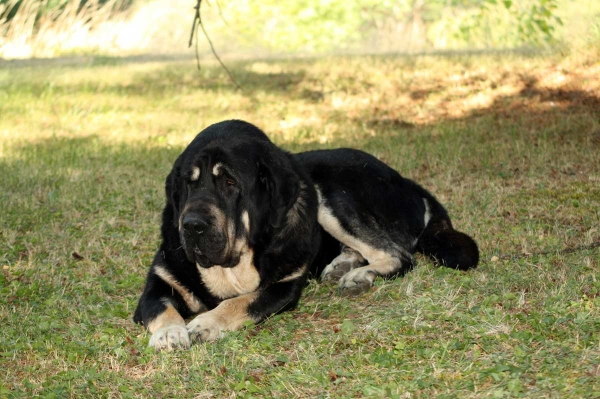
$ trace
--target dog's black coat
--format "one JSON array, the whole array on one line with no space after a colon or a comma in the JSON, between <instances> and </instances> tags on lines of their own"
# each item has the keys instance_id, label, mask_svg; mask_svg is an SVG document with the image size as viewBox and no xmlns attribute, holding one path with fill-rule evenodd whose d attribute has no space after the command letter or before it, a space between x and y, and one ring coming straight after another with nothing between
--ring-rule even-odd
<instances>
[{"instance_id":1,"label":"dog's black coat","mask_svg":"<svg viewBox=\"0 0 600 399\"><path fill-rule=\"evenodd\" d=\"M247 321L260 322L270 315L296 306L309 272L322 278L339 280L340 289L349 293L361 292L371 286L375 277L393 277L404 273L413 267L413 252L422 252L444 266L464 270L477 266L478 248L471 238L453 228L446 210L429 192L370 155L357 150L347 149L310 151L293 156L275 146L260 129L243 121L226 121L210 126L199 134L177 159L166 181L166 202L162 217L162 242L147 276L147 281L133 319L145 325L152 334L150 345L158 349L170 349L189 346L189 339L210 340L220 337L224 331L237 329ZM199 313L186 327L184 319Z\"/></svg>"},{"instance_id":2,"label":"dog's black coat","mask_svg":"<svg viewBox=\"0 0 600 399\"><path fill-rule=\"evenodd\" d=\"M150 342L159 350L190 345L182 329L175 333L169 330L170 325L182 327L182 319L204 310L209 314L233 297L245 295L250 299L233 304L213 318L219 322L223 313L233 310L241 320L235 325L221 323L217 330L236 329L245 321L259 322L274 313L295 307L308 274L308 268L317 252L320 236L317 220L317 197L309 177L292 156L272 144L264 133L253 125L240 121L226 121L210 126L199 134L177 159L166 181L167 202L162 215L162 242L148 274L145 288L133 319L145 325L154 334L163 327L167 330ZM192 338L207 339L218 337L221 331L203 332L203 326L195 326L196 333L187 325ZM218 278L221 274L231 279L227 286ZM217 269L221 273L212 278L210 273ZM236 277L226 274L241 269Z\"/></svg>"}]
</instances>

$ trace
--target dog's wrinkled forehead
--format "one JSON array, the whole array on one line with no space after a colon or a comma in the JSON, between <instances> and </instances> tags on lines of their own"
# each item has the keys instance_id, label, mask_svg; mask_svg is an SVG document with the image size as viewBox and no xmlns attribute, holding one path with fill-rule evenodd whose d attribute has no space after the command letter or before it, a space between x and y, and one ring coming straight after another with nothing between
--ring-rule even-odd
<instances>
[{"instance_id":1,"label":"dog's wrinkled forehead","mask_svg":"<svg viewBox=\"0 0 600 399\"><path fill-rule=\"evenodd\" d=\"M208 145L189 159L184 168L191 181L198 180L202 174L210 174L214 176L218 176L227 175L240 178L245 175L254 175L258 164L257 159L260 152L255 146L249 146L244 143L230 144L225 146L223 142L219 141Z\"/></svg>"}]
</instances>

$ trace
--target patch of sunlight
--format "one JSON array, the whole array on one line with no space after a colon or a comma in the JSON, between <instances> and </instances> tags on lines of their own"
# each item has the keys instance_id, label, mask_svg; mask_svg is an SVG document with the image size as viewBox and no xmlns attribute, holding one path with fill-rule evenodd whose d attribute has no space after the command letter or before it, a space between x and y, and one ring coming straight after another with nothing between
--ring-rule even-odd
<instances>
[{"instance_id":1,"label":"patch of sunlight","mask_svg":"<svg viewBox=\"0 0 600 399\"><path fill-rule=\"evenodd\" d=\"M246 70L259 74L266 74L264 75L273 74L280 74L284 72L284 70L281 65L276 64L272 63L260 62L255 62L246 68Z\"/></svg>"}]
</instances>

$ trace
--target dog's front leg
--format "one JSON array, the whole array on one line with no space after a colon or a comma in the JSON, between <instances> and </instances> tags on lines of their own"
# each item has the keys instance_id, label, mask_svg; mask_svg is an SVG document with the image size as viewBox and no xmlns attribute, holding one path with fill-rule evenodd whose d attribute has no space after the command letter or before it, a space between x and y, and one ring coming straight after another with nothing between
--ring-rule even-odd
<instances>
[{"instance_id":1,"label":"dog's front leg","mask_svg":"<svg viewBox=\"0 0 600 399\"><path fill-rule=\"evenodd\" d=\"M213 341L222 337L226 331L236 331L248 322L259 323L274 314L293 308L297 305L306 277L301 276L293 281L283 281L251 293L224 300L215 308L196 317L186 326L192 340L203 341Z\"/></svg>"},{"instance_id":2,"label":"dog's front leg","mask_svg":"<svg viewBox=\"0 0 600 399\"><path fill-rule=\"evenodd\" d=\"M155 259L154 263L149 272L145 288L140 300L134 318L135 322L142 323L152 335L148 345L158 350L172 350L178 348L189 349L190 341L184 317L205 310L203 304L173 275L169 272L164 263Z\"/></svg>"}]
</instances>

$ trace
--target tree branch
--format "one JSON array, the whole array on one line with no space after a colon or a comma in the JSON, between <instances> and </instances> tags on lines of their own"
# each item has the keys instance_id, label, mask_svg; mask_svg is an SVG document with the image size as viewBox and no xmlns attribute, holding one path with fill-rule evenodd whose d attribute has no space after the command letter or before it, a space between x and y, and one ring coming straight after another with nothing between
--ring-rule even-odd
<instances>
[{"instance_id":1,"label":"tree branch","mask_svg":"<svg viewBox=\"0 0 600 399\"><path fill-rule=\"evenodd\" d=\"M208 42L212 52L215 57L221 66L227 73L231 81L237 89L241 90L241 88L229 70L223 62L216 51L212 42L202 22L201 13L201 6L202 0L197 0L197 3L195 7L195 13L190 35L188 46L191 47L194 37L194 33L198 34L197 33L197 26L199 26ZM200 64L198 48L198 39L196 34L196 56L197 66L200 70Z\"/></svg>"}]
</instances>

